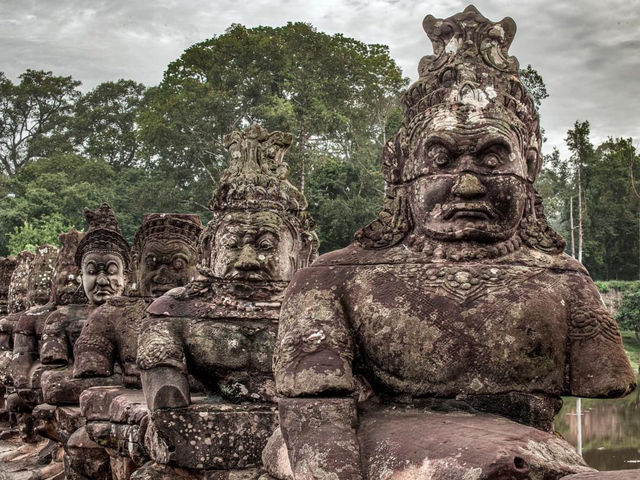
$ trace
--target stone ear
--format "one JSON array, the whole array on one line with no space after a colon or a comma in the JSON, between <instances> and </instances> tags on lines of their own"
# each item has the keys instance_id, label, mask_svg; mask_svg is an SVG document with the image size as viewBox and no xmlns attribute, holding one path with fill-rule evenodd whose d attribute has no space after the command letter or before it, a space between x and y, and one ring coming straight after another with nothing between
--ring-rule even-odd
<instances>
[{"instance_id":1,"label":"stone ear","mask_svg":"<svg viewBox=\"0 0 640 480\"><path fill-rule=\"evenodd\" d=\"M539 173L541 166L540 155L538 151L535 147L528 147L525 152L525 159L527 171L527 179L533 183Z\"/></svg>"}]
</instances>

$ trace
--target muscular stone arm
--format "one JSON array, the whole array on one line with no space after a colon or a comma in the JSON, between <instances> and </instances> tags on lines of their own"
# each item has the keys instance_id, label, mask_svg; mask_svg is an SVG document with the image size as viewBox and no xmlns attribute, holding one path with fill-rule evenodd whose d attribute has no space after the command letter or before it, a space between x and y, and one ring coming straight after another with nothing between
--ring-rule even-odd
<instances>
[{"instance_id":1,"label":"muscular stone arm","mask_svg":"<svg viewBox=\"0 0 640 480\"><path fill-rule=\"evenodd\" d=\"M636 379L622 344L621 337L616 322L606 308L594 283L588 276L580 274L570 274L568 281L568 310L569 364L567 393L574 396L607 398L624 396L636 387Z\"/></svg>"},{"instance_id":2,"label":"muscular stone arm","mask_svg":"<svg viewBox=\"0 0 640 480\"><path fill-rule=\"evenodd\" d=\"M42 364L63 365L67 365L70 360L70 347L66 332L68 308L60 308L49 315L46 320L43 329L40 354Z\"/></svg>"},{"instance_id":3,"label":"muscular stone arm","mask_svg":"<svg viewBox=\"0 0 640 480\"><path fill-rule=\"evenodd\" d=\"M12 373L14 384L17 388L30 388L30 372L38 357L37 343L35 329L35 315L31 315L23 314L14 331L14 338L13 357L11 365Z\"/></svg>"},{"instance_id":4,"label":"muscular stone arm","mask_svg":"<svg viewBox=\"0 0 640 480\"><path fill-rule=\"evenodd\" d=\"M137 363L140 369L143 390L148 407L151 411L163 408L178 408L188 406L191 402L185 355L184 356L183 321L179 318L152 317L145 319L138 341Z\"/></svg>"},{"instance_id":5,"label":"muscular stone arm","mask_svg":"<svg viewBox=\"0 0 640 480\"><path fill-rule=\"evenodd\" d=\"M282 434L286 444L293 473L296 480L326 479L359 480L363 478L358 441L356 435L357 411L353 395L355 384L351 368L353 357L353 340L330 272L320 268L312 268L300 271L289 287L282 310L278 338L274 360L274 370L278 392L288 398L281 400L279 407Z\"/></svg>"},{"instance_id":6,"label":"muscular stone arm","mask_svg":"<svg viewBox=\"0 0 640 480\"><path fill-rule=\"evenodd\" d=\"M113 374L115 346L114 326L111 311L112 307L108 303L96 309L88 318L74 347L74 377L109 376Z\"/></svg>"}]
</instances>

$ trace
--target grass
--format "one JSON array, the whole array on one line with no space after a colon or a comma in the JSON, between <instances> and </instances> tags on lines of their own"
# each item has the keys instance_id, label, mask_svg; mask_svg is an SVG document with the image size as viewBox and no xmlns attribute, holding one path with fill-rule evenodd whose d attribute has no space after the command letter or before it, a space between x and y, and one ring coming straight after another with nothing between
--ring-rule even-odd
<instances>
[{"instance_id":1,"label":"grass","mask_svg":"<svg viewBox=\"0 0 640 480\"><path fill-rule=\"evenodd\" d=\"M630 360L633 368L635 372L638 372L639 365L640 351L640 344L637 339L633 331L626 330L621 332L623 341L623 345Z\"/></svg>"}]
</instances>

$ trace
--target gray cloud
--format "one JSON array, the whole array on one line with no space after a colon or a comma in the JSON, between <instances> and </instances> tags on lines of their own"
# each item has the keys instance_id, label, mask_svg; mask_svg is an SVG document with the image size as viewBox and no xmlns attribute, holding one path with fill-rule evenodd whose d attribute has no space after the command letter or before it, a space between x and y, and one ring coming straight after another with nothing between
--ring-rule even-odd
<instances>
[{"instance_id":1,"label":"gray cloud","mask_svg":"<svg viewBox=\"0 0 640 480\"><path fill-rule=\"evenodd\" d=\"M83 81L83 89L90 89L102 81L129 78L151 85L158 83L166 66L192 44L222 33L232 22L250 26L284 24L288 21L305 21L328 33L340 32L365 42L388 44L393 57L412 80L416 78L416 67L421 56L431 53L431 45L421 27L422 18L428 13L438 17L446 17L463 9L467 3L456 0L417 2L406 0L255 1L242 3L230 0L207 1L203 0L92 0L0 0L0 64L7 75L14 79L28 68L45 69ZM567 152L562 140L575 120L590 120L592 127L592 139L596 144L610 136L633 137L637 147L640 140L640 41L640 0L584 0L577 2L550 0L515 2L504 0L481 0L474 5L492 21L511 15L519 27L511 52L525 66L530 63L544 77L550 97L542 103L541 115L548 141L544 148L548 153L554 145Z\"/></svg>"}]
</instances>

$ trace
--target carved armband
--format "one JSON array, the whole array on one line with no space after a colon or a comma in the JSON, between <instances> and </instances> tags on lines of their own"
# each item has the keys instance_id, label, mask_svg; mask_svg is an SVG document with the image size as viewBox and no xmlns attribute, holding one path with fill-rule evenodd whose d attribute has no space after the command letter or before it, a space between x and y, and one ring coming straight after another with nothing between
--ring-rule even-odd
<instances>
[{"instance_id":1,"label":"carved armband","mask_svg":"<svg viewBox=\"0 0 640 480\"><path fill-rule=\"evenodd\" d=\"M573 340L588 340L599 337L612 342L618 343L620 338L617 325L614 319L603 305L593 304L588 304L582 301L578 301L573 304L568 318L569 332L569 337Z\"/></svg>"}]
</instances>

